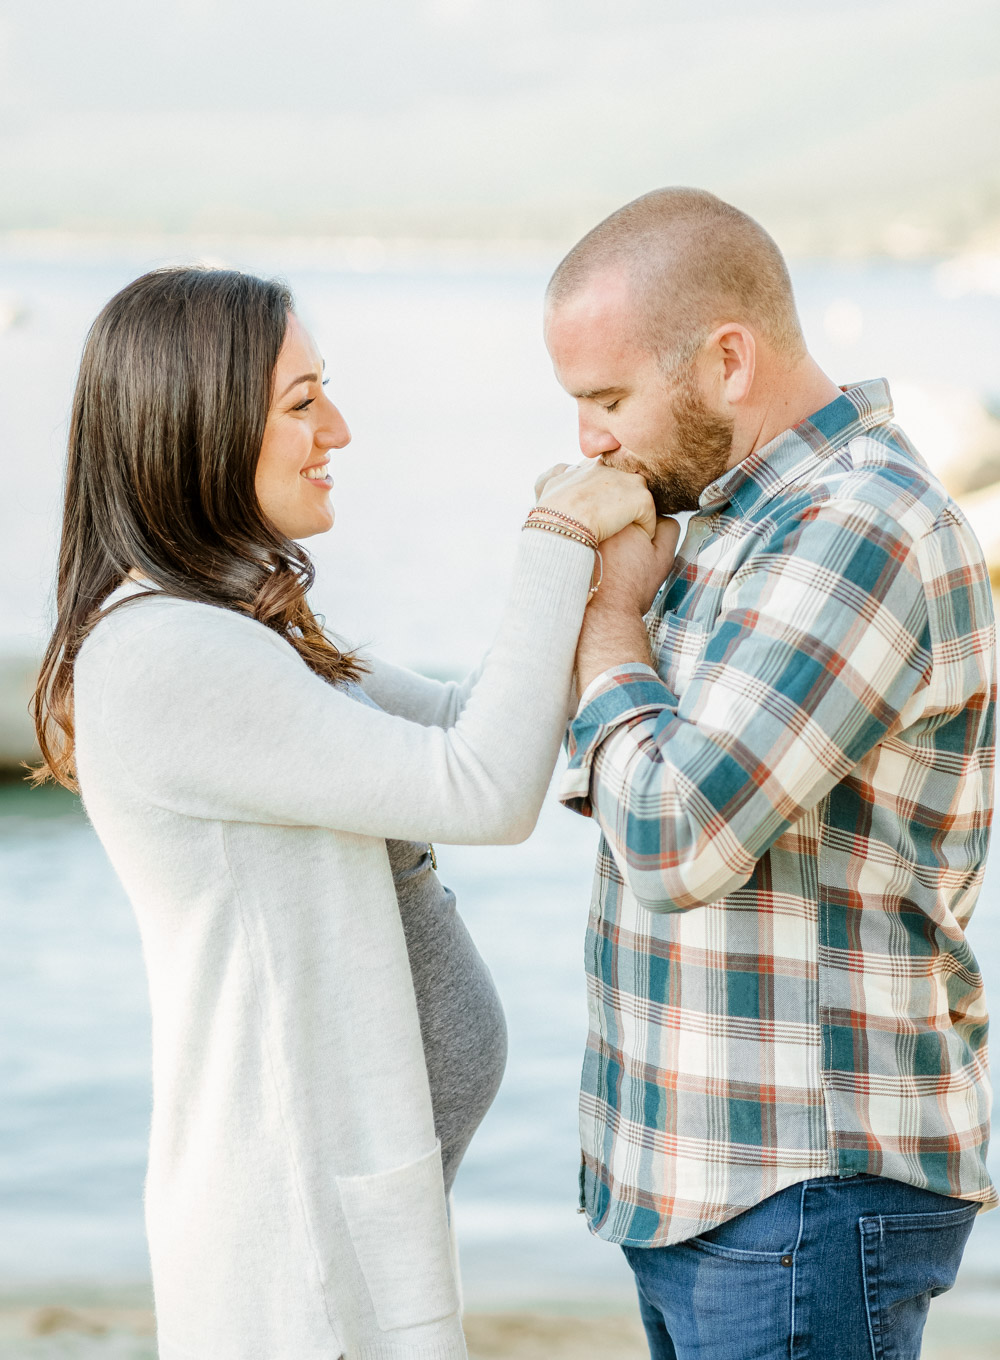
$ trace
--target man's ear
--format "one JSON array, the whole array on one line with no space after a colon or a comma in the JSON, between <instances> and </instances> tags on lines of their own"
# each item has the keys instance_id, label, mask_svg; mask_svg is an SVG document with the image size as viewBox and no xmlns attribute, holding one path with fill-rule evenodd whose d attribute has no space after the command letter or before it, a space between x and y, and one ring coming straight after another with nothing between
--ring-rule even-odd
<instances>
[{"instance_id":1,"label":"man's ear","mask_svg":"<svg viewBox=\"0 0 1000 1360\"><path fill-rule=\"evenodd\" d=\"M714 330L707 343L707 349L710 356L722 398L730 405L739 405L749 394L754 379L756 360L756 348L754 336L748 328L738 323L726 323Z\"/></svg>"}]
</instances>

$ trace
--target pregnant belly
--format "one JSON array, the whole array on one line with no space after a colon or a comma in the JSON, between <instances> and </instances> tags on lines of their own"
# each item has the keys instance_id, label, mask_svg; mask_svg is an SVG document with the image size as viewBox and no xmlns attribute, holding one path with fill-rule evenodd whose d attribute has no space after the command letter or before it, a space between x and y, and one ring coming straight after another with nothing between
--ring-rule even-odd
<instances>
[{"instance_id":1,"label":"pregnant belly","mask_svg":"<svg viewBox=\"0 0 1000 1360\"><path fill-rule=\"evenodd\" d=\"M446 1189L450 1190L462 1156L498 1091L505 1067L507 1051L506 1025L500 1000L488 970L455 908L454 895L440 884L430 867L429 858L414 872L397 876L397 893L412 972L436 1128L441 1143Z\"/></svg>"}]
</instances>

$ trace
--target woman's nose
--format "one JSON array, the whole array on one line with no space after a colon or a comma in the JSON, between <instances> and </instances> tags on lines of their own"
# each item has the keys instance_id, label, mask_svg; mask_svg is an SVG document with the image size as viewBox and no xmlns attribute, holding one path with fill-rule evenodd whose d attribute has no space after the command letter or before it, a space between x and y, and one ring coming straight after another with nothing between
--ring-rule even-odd
<instances>
[{"instance_id":1,"label":"woman's nose","mask_svg":"<svg viewBox=\"0 0 1000 1360\"><path fill-rule=\"evenodd\" d=\"M317 442L321 443L324 448L345 448L351 441L351 432L343 416L339 410L332 402L328 402L328 411L321 430L317 431Z\"/></svg>"}]
</instances>

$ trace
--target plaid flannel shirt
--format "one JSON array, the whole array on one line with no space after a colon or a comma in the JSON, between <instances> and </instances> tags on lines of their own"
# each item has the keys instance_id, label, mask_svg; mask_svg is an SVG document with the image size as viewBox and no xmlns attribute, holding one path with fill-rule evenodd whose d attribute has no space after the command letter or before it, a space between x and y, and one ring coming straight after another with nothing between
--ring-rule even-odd
<instances>
[{"instance_id":1,"label":"plaid flannel shirt","mask_svg":"<svg viewBox=\"0 0 1000 1360\"><path fill-rule=\"evenodd\" d=\"M609 1241L644 1246L666 1245L705 1232L785 1187L815 1176L872 1173L990 1206L997 1201L985 1164L990 1102L982 978L965 933L981 884L991 821L995 686L993 600L980 547L960 512L895 425L887 385L858 385L706 487L673 567L647 620L655 668L632 663L609 670L588 686L571 727L562 801L599 822L602 832L586 947L590 1027L581 1090L581 1200L593 1231Z\"/></svg>"}]
</instances>

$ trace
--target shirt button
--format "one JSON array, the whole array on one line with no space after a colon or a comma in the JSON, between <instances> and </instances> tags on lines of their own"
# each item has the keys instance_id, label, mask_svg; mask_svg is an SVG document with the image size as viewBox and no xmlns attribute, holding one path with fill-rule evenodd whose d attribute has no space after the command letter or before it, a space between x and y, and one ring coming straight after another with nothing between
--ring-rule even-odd
<instances>
[{"instance_id":1,"label":"shirt button","mask_svg":"<svg viewBox=\"0 0 1000 1360\"><path fill-rule=\"evenodd\" d=\"M793 1263L793 1255L787 1254L782 1256L780 1262L783 1267L790 1267Z\"/></svg>"}]
</instances>

